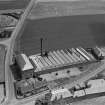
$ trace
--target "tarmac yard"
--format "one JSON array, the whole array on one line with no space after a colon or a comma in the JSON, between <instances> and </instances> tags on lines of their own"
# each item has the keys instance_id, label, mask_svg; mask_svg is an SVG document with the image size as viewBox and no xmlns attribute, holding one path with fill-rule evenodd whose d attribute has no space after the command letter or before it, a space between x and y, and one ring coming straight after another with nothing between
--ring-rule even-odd
<instances>
[{"instance_id":1,"label":"tarmac yard","mask_svg":"<svg viewBox=\"0 0 105 105\"><path fill-rule=\"evenodd\" d=\"M43 46L45 47L43 48L49 51L50 50L63 49L68 48L81 46L86 47L90 47L98 45L99 46L104 46L105 44L105 15L102 14L98 15L87 15L73 16L69 16L55 17L42 19L36 20L27 20L26 25L22 31L23 31L19 41L20 45L19 47L21 51L29 55L35 54L40 52L40 38L43 38L44 42Z\"/></svg>"}]
</instances>

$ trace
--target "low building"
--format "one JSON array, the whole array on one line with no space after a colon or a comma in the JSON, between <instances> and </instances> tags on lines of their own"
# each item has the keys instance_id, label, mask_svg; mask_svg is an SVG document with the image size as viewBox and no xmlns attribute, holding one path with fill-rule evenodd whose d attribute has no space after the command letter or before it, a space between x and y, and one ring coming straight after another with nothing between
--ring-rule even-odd
<instances>
[{"instance_id":1,"label":"low building","mask_svg":"<svg viewBox=\"0 0 105 105\"><path fill-rule=\"evenodd\" d=\"M55 99L59 100L62 96L62 98L72 97L73 95L72 94L68 89L64 88L62 89L52 90L51 92L52 94L51 101L54 101Z\"/></svg>"},{"instance_id":2,"label":"low building","mask_svg":"<svg viewBox=\"0 0 105 105\"><path fill-rule=\"evenodd\" d=\"M33 66L28 58L25 54L20 54L16 56L16 62L20 70L21 74L21 78L23 79L27 79L33 77L33 75L35 67L33 67Z\"/></svg>"}]
</instances>

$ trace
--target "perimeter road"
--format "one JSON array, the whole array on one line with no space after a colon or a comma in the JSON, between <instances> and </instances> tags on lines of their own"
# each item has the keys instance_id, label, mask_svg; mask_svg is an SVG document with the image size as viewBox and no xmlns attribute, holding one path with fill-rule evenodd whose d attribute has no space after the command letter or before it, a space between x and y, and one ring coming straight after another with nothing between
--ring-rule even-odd
<instances>
[{"instance_id":1,"label":"perimeter road","mask_svg":"<svg viewBox=\"0 0 105 105\"><path fill-rule=\"evenodd\" d=\"M18 36L20 31L23 26L26 19L32 8L35 4L36 3L35 0L31 0L29 4L25 10L22 16L13 32L10 40L7 41L8 45L8 49L6 57L5 65L6 77L6 86L7 96L5 102L4 101L3 105L13 104L14 105L14 103L11 103L15 97L14 96L13 84L12 75L11 75L9 66L12 62L13 49L15 44L16 37Z\"/></svg>"}]
</instances>

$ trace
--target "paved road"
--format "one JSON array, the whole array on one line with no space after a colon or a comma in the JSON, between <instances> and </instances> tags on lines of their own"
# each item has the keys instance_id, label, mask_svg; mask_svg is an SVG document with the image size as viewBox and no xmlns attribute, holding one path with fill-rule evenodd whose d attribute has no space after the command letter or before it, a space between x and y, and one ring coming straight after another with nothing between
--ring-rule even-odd
<instances>
[{"instance_id":1,"label":"paved road","mask_svg":"<svg viewBox=\"0 0 105 105\"><path fill-rule=\"evenodd\" d=\"M31 0L31 1L25 11L18 23L15 29L12 34L12 37L8 40L4 41L6 42L0 42L3 44L4 43L6 46L7 44L7 52L5 64L5 73L6 71L5 75L6 79L5 77L6 81L6 91L7 89L6 94L6 98L4 103L2 104L4 105L13 104L13 105L15 104L11 102L15 100L15 95L13 89L14 91L13 78L12 74L10 68L11 67L9 67L12 62L12 58L14 45L16 37L19 33L23 25L25 20L31 9L34 4L35 0Z\"/></svg>"}]
</instances>

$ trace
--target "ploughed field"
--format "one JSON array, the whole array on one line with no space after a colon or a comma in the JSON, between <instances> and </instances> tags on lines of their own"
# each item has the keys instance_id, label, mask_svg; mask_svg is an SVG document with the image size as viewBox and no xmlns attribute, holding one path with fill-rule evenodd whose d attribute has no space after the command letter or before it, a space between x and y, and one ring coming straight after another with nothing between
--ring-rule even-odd
<instances>
[{"instance_id":1,"label":"ploughed field","mask_svg":"<svg viewBox=\"0 0 105 105\"><path fill-rule=\"evenodd\" d=\"M44 41L43 42L44 49L49 50L63 49L68 48L81 46L84 47L92 47L97 45L100 46L104 46L105 44L105 15L80 15L76 16L71 16L55 17L42 19L36 20L31 20L27 19L27 21L23 30L22 31L22 36L20 37L19 44L18 44L21 51L29 55L35 54L40 52L40 38L43 38Z\"/></svg>"}]
</instances>

